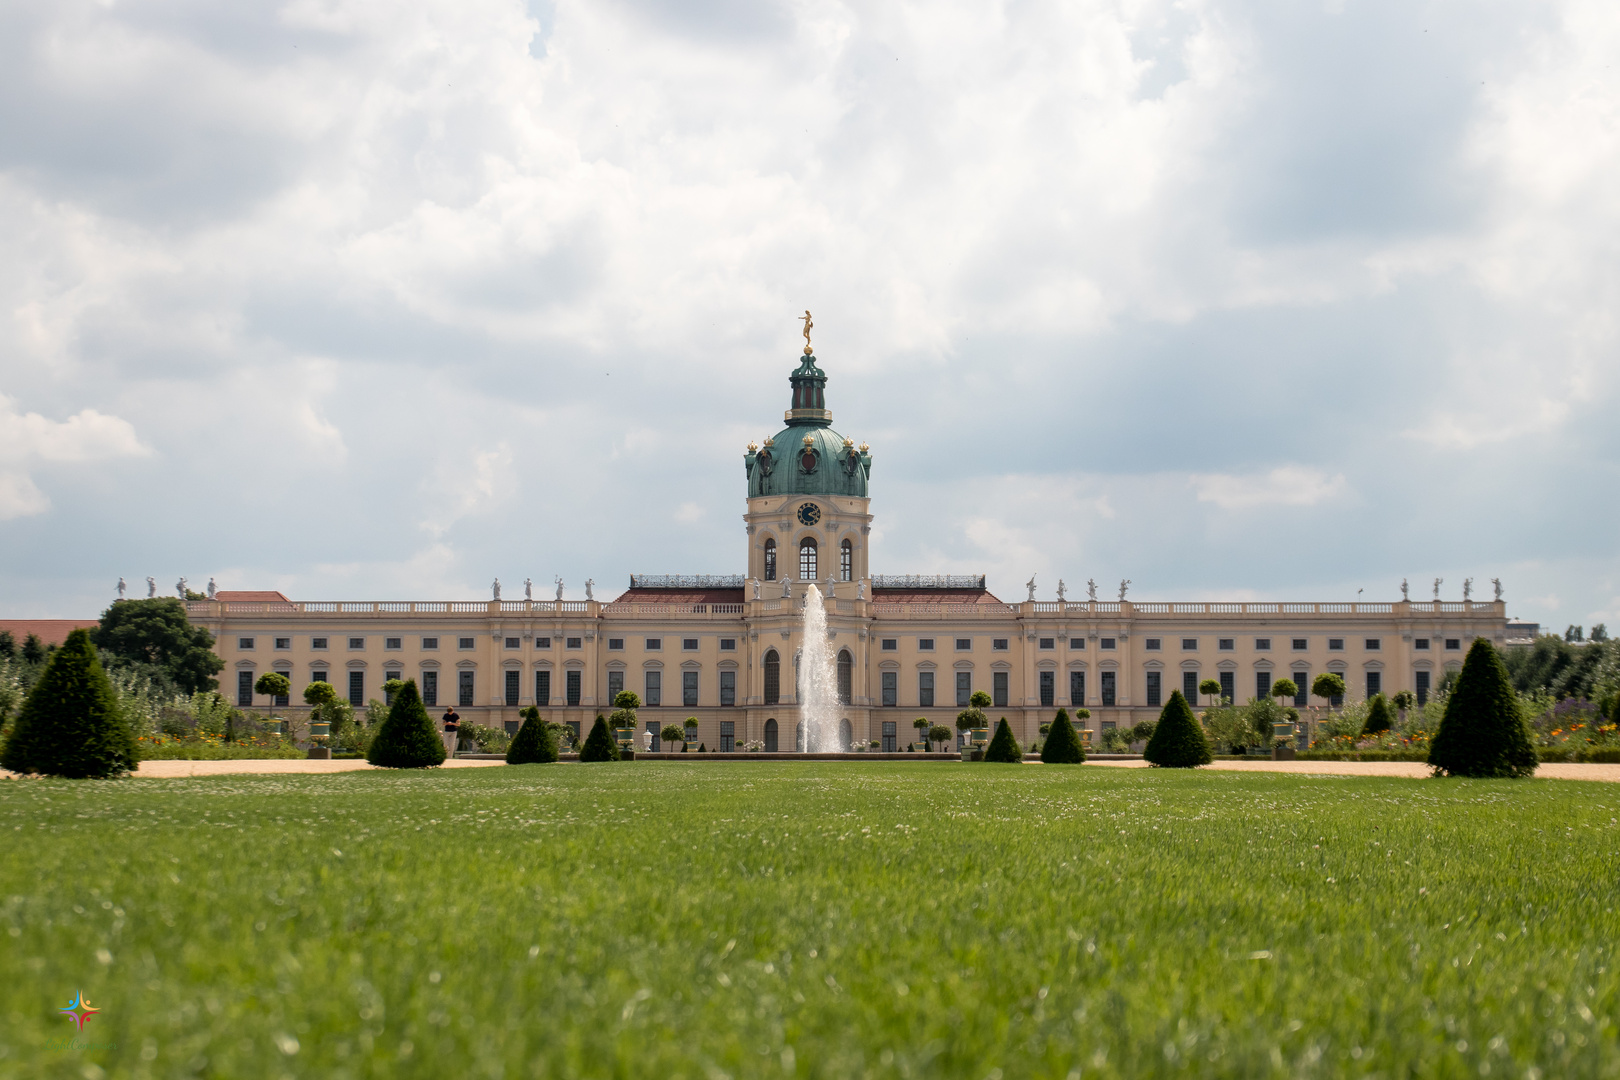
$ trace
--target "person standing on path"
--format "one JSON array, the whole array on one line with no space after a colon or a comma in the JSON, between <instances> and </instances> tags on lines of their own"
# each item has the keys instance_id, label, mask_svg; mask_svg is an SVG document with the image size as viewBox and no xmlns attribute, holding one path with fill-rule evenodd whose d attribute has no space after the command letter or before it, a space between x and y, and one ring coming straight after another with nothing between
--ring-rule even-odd
<instances>
[{"instance_id":1,"label":"person standing on path","mask_svg":"<svg viewBox=\"0 0 1620 1080\"><path fill-rule=\"evenodd\" d=\"M443 737L447 758L453 758L459 736L459 715L455 712L453 707L448 707L443 716Z\"/></svg>"}]
</instances>

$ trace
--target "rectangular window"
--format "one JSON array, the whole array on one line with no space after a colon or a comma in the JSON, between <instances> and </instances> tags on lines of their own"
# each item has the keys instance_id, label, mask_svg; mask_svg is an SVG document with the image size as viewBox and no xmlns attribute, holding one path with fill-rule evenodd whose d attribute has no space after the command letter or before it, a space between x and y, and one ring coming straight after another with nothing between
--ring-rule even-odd
<instances>
[{"instance_id":1,"label":"rectangular window","mask_svg":"<svg viewBox=\"0 0 1620 1080\"><path fill-rule=\"evenodd\" d=\"M1369 700L1381 692L1381 672L1377 671L1367 671L1365 675L1366 699Z\"/></svg>"},{"instance_id":2,"label":"rectangular window","mask_svg":"<svg viewBox=\"0 0 1620 1080\"><path fill-rule=\"evenodd\" d=\"M736 703L736 670L723 670L719 672L720 703L721 707L733 707Z\"/></svg>"},{"instance_id":3,"label":"rectangular window","mask_svg":"<svg viewBox=\"0 0 1620 1080\"><path fill-rule=\"evenodd\" d=\"M1149 670L1146 674L1146 704L1151 707L1159 707L1162 703L1162 672L1155 670Z\"/></svg>"},{"instance_id":4,"label":"rectangular window","mask_svg":"<svg viewBox=\"0 0 1620 1080\"><path fill-rule=\"evenodd\" d=\"M955 638L955 651L971 651L972 647L972 638Z\"/></svg>"},{"instance_id":5,"label":"rectangular window","mask_svg":"<svg viewBox=\"0 0 1620 1080\"><path fill-rule=\"evenodd\" d=\"M365 704L365 672L357 670L351 670L348 674L348 699L351 706L360 707Z\"/></svg>"},{"instance_id":6,"label":"rectangular window","mask_svg":"<svg viewBox=\"0 0 1620 1080\"><path fill-rule=\"evenodd\" d=\"M1334 695L1329 698L1329 703L1332 708L1338 708L1342 707L1344 700L1344 695ZM1341 671L1335 673L1343 677L1345 673Z\"/></svg>"},{"instance_id":7,"label":"rectangular window","mask_svg":"<svg viewBox=\"0 0 1620 1080\"><path fill-rule=\"evenodd\" d=\"M698 651L699 647L699 639L695 638L682 638L682 651Z\"/></svg>"},{"instance_id":8,"label":"rectangular window","mask_svg":"<svg viewBox=\"0 0 1620 1080\"><path fill-rule=\"evenodd\" d=\"M1420 670L1415 673L1415 691L1418 705L1422 706L1427 704L1430 690L1430 671Z\"/></svg>"},{"instance_id":9,"label":"rectangular window","mask_svg":"<svg viewBox=\"0 0 1620 1080\"><path fill-rule=\"evenodd\" d=\"M1235 639L1227 638L1218 638L1218 651L1235 651Z\"/></svg>"},{"instance_id":10,"label":"rectangular window","mask_svg":"<svg viewBox=\"0 0 1620 1080\"><path fill-rule=\"evenodd\" d=\"M565 648L569 650L578 650L582 649L582 638L577 636L565 637Z\"/></svg>"},{"instance_id":11,"label":"rectangular window","mask_svg":"<svg viewBox=\"0 0 1620 1080\"><path fill-rule=\"evenodd\" d=\"M1116 682L1117 672L1110 670L1106 670L1101 673L1101 697L1102 705L1108 707L1114 706L1116 702Z\"/></svg>"},{"instance_id":12,"label":"rectangular window","mask_svg":"<svg viewBox=\"0 0 1620 1080\"><path fill-rule=\"evenodd\" d=\"M919 707L930 708L935 704L934 698L935 692L934 671L920 671L918 675L918 685Z\"/></svg>"},{"instance_id":13,"label":"rectangular window","mask_svg":"<svg viewBox=\"0 0 1620 1080\"><path fill-rule=\"evenodd\" d=\"M1306 651L1308 647L1308 639L1304 638L1293 638L1291 647L1293 651Z\"/></svg>"},{"instance_id":14,"label":"rectangular window","mask_svg":"<svg viewBox=\"0 0 1620 1080\"><path fill-rule=\"evenodd\" d=\"M1084 707L1086 703L1086 695L1085 684L1086 680L1084 671L1070 671L1070 706L1075 708Z\"/></svg>"},{"instance_id":15,"label":"rectangular window","mask_svg":"<svg viewBox=\"0 0 1620 1080\"><path fill-rule=\"evenodd\" d=\"M1235 672L1229 671L1219 671L1220 695L1227 702L1235 702Z\"/></svg>"},{"instance_id":16,"label":"rectangular window","mask_svg":"<svg viewBox=\"0 0 1620 1080\"><path fill-rule=\"evenodd\" d=\"M1055 671L1047 670L1039 672L1039 691L1041 704L1045 707L1051 707L1055 705Z\"/></svg>"},{"instance_id":17,"label":"rectangular window","mask_svg":"<svg viewBox=\"0 0 1620 1080\"><path fill-rule=\"evenodd\" d=\"M1047 637L1038 638L1038 646L1040 650L1053 650L1055 647L1055 638Z\"/></svg>"},{"instance_id":18,"label":"rectangular window","mask_svg":"<svg viewBox=\"0 0 1620 1080\"><path fill-rule=\"evenodd\" d=\"M239 706L253 706L253 693L254 673L250 670L238 670L238 679L237 695Z\"/></svg>"},{"instance_id":19,"label":"rectangular window","mask_svg":"<svg viewBox=\"0 0 1620 1080\"><path fill-rule=\"evenodd\" d=\"M607 694L608 704L612 704L617 695L624 691L624 671L620 669L608 670L607 677Z\"/></svg>"},{"instance_id":20,"label":"rectangular window","mask_svg":"<svg viewBox=\"0 0 1620 1080\"><path fill-rule=\"evenodd\" d=\"M1183 671L1183 679L1182 694L1189 704L1196 706L1199 702L1199 673L1195 671Z\"/></svg>"},{"instance_id":21,"label":"rectangular window","mask_svg":"<svg viewBox=\"0 0 1620 1080\"><path fill-rule=\"evenodd\" d=\"M1009 651L1009 638L993 638L991 646L993 651Z\"/></svg>"},{"instance_id":22,"label":"rectangular window","mask_svg":"<svg viewBox=\"0 0 1620 1080\"><path fill-rule=\"evenodd\" d=\"M578 669L566 671L565 676L565 701L568 706L573 707L581 705L581 692L582 674ZM574 731L577 737L578 731L577 725Z\"/></svg>"},{"instance_id":23,"label":"rectangular window","mask_svg":"<svg viewBox=\"0 0 1620 1080\"><path fill-rule=\"evenodd\" d=\"M544 649L549 650L552 646L552 642L550 637L535 637L534 647L537 649Z\"/></svg>"},{"instance_id":24,"label":"rectangular window","mask_svg":"<svg viewBox=\"0 0 1620 1080\"><path fill-rule=\"evenodd\" d=\"M683 707L693 707L698 705L698 679L699 673L695 671L682 671L682 695Z\"/></svg>"},{"instance_id":25,"label":"rectangular window","mask_svg":"<svg viewBox=\"0 0 1620 1080\"><path fill-rule=\"evenodd\" d=\"M518 707L520 696L520 682L521 672L516 669L509 669L504 674L504 702L507 707Z\"/></svg>"},{"instance_id":26,"label":"rectangular window","mask_svg":"<svg viewBox=\"0 0 1620 1080\"><path fill-rule=\"evenodd\" d=\"M1114 650L1116 647L1116 639L1112 637L1105 637L1100 639L1100 648L1103 650Z\"/></svg>"},{"instance_id":27,"label":"rectangular window","mask_svg":"<svg viewBox=\"0 0 1620 1080\"><path fill-rule=\"evenodd\" d=\"M363 650L365 647L365 637L348 637L348 650Z\"/></svg>"},{"instance_id":28,"label":"rectangular window","mask_svg":"<svg viewBox=\"0 0 1620 1080\"><path fill-rule=\"evenodd\" d=\"M893 638L881 639L880 651L898 651L898 640Z\"/></svg>"},{"instance_id":29,"label":"rectangular window","mask_svg":"<svg viewBox=\"0 0 1620 1080\"><path fill-rule=\"evenodd\" d=\"M918 647L919 651L934 651L934 639L930 638L920 638L918 641Z\"/></svg>"},{"instance_id":30,"label":"rectangular window","mask_svg":"<svg viewBox=\"0 0 1620 1080\"><path fill-rule=\"evenodd\" d=\"M328 681L327 671L318 669L311 672L311 682L324 682Z\"/></svg>"},{"instance_id":31,"label":"rectangular window","mask_svg":"<svg viewBox=\"0 0 1620 1080\"><path fill-rule=\"evenodd\" d=\"M510 650L521 649L521 639L518 637L509 637L504 638L504 648Z\"/></svg>"},{"instance_id":32,"label":"rectangular window","mask_svg":"<svg viewBox=\"0 0 1620 1080\"><path fill-rule=\"evenodd\" d=\"M251 637L239 637L238 642L238 650L253 650L255 646L255 639Z\"/></svg>"},{"instance_id":33,"label":"rectangular window","mask_svg":"<svg viewBox=\"0 0 1620 1080\"><path fill-rule=\"evenodd\" d=\"M880 673L881 687L881 706L886 707L898 707L898 671L885 671Z\"/></svg>"},{"instance_id":34,"label":"rectangular window","mask_svg":"<svg viewBox=\"0 0 1620 1080\"><path fill-rule=\"evenodd\" d=\"M1297 707L1306 707L1309 702L1310 678L1308 670L1296 670L1291 673L1291 679L1295 682L1296 690L1293 704Z\"/></svg>"},{"instance_id":35,"label":"rectangular window","mask_svg":"<svg viewBox=\"0 0 1620 1080\"><path fill-rule=\"evenodd\" d=\"M1418 651L1428 651L1430 648L1430 638L1416 638L1414 642L1414 648Z\"/></svg>"},{"instance_id":36,"label":"rectangular window","mask_svg":"<svg viewBox=\"0 0 1620 1080\"><path fill-rule=\"evenodd\" d=\"M1161 638L1146 638L1144 643L1146 651L1161 651Z\"/></svg>"},{"instance_id":37,"label":"rectangular window","mask_svg":"<svg viewBox=\"0 0 1620 1080\"><path fill-rule=\"evenodd\" d=\"M436 651L439 646L439 639L436 637L423 637L421 640L421 649L425 651Z\"/></svg>"},{"instance_id":38,"label":"rectangular window","mask_svg":"<svg viewBox=\"0 0 1620 1080\"><path fill-rule=\"evenodd\" d=\"M1255 641L1255 650L1262 652L1271 651L1271 639L1267 638L1257 638Z\"/></svg>"},{"instance_id":39,"label":"rectangular window","mask_svg":"<svg viewBox=\"0 0 1620 1080\"><path fill-rule=\"evenodd\" d=\"M402 638L396 637L387 637L385 640L385 650L398 650L402 649Z\"/></svg>"},{"instance_id":40,"label":"rectangular window","mask_svg":"<svg viewBox=\"0 0 1620 1080\"><path fill-rule=\"evenodd\" d=\"M881 730L882 742L881 741L882 751L886 753L893 753L898 751L897 743L898 739L897 731L898 726L896 721L883 721Z\"/></svg>"},{"instance_id":41,"label":"rectangular window","mask_svg":"<svg viewBox=\"0 0 1620 1080\"><path fill-rule=\"evenodd\" d=\"M1328 647L1329 651L1344 651L1344 639L1340 638L1328 638Z\"/></svg>"},{"instance_id":42,"label":"rectangular window","mask_svg":"<svg viewBox=\"0 0 1620 1080\"><path fill-rule=\"evenodd\" d=\"M274 648L278 650L291 650L291 638L279 637L274 639Z\"/></svg>"},{"instance_id":43,"label":"rectangular window","mask_svg":"<svg viewBox=\"0 0 1620 1080\"><path fill-rule=\"evenodd\" d=\"M661 651L662 645L662 638L646 638L644 646L646 651Z\"/></svg>"},{"instance_id":44,"label":"rectangular window","mask_svg":"<svg viewBox=\"0 0 1620 1080\"><path fill-rule=\"evenodd\" d=\"M290 703L290 694L281 694L275 696L273 700L274 707L281 708L287 707ZM292 673L290 669L277 669L277 673L289 678L289 685L290 687Z\"/></svg>"},{"instance_id":45,"label":"rectangular window","mask_svg":"<svg viewBox=\"0 0 1620 1080\"><path fill-rule=\"evenodd\" d=\"M624 648L624 638L609 638L607 642L607 647L609 651L622 651Z\"/></svg>"},{"instance_id":46,"label":"rectangular window","mask_svg":"<svg viewBox=\"0 0 1620 1080\"><path fill-rule=\"evenodd\" d=\"M1272 677L1270 671L1256 671L1255 676L1255 697L1262 702L1270 695Z\"/></svg>"},{"instance_id":47,"label":"rectangular window","mask_svg":"<svg viewBox=\"0 0 1620 1080\"><path fill-rule=\"evenodd\" d=\"M1452 638L1445 639L1445 649L1448 651L1460 651L1460 639Z\"/></svg>"},{"instance_id":48,"label":"rectangular window","mask_svg":"<svg viewBox=\"0 0 1620 1080\"><path fill-rule=\"evenodd\" d=\"M721 638L719 641L719 651L736 651L736 638Z\"/></svg>"},{"instance_id":49,"label":"rectangular window","mask_svg":"<svg viewBox=\"0 0 1620 1080\"><path fill-rule=\"evenodd\" d=\"M437 707L438 672L433 670L423 670L421 674L421 695L425 706L432 707Z\"/></svg>"},{"instance_id":50,"label":"rectangular window","mask_svg":"<svg viewBox=\"0 0 1620 1080\"><path fill-rule=\"evenodd\" d=\"M325 637L311 637L311 648L315 650L326 650L328 647L328 639Z\"/></svg>"},{"instance_id":51,"label":"rectangular window","mask_svg":"<svg viewBox=\"0 0 1620 1080\"><path fill-rule=\"evenodd\" d=\"M551 670L536 670L535 675L535 683L534 704L538 706L549 706L551 694Z\"/></svg>"},{"instance_id":52,"label":"rectangular window","mask_svg":"<svg viewBox=\"0 0 1620 1080\"><path fill-rule=\"evenodd\" d=\"M1369 638L1364 640L1364 647L1365 651L1381 651L1381 639Z\"/></svg>"},{"instance_id":53,"label":"rectangular window","mask_svg":"<svg viewBox=\"0 0 1620 1080\"><path fill-rule=\"evenodd\" d=\"M458 705L463 706L473 706L475 702L475 672L470 670L460 670L458 674Z\"/></svg>"},{"instance_id":54,"label":"rectangular window","mask_svg":"<svg viewBox=\"0 0 1620 1080\"><path fill-rule=\"evenodd\" d=\"M644 673L644 692L643 699L645 704L649 706L661 706L661 672L656 670L649 670Z\"/></svg>"},{"instance_id":55,"label":"rectangular window","mask_svg":"<svg viewBox=\"0 0 1620 1080\"><path fill-rule=\"evenodd\" d=\"M731 753L736 751L735 738L735 721L720 721L720 751L724 753Z\"/></svg>"},{"instance_id":56,"label":"rectangular window","mask_svg":"<svg viewBox=\"0 0 1620 1080\"><path fill-rule=\"evenodd\" d=\"M969 706L972 692L972 677L971 672L964 671L956 673L955 683L956 687L956 703L958 708L965 708Z\"/></svg>"},{"instance_id":57,"label":"rectangular window","mask_svg":"<svg viewBox=\"0 0 1620 1080\"><path fill-rule=\"evenodd\" d=\"M475 639L472 637L458 637L457 642L458 650L469 651L475 649Z\"/></svg>"},{"instance_id":58,"label":"rectangular window","mask_svg":"<svg viewBox=\"0 0 1620 1080\"><path fill-rule=\"evenodd\" d=\"M1069 639L1069 644L1071 649L1084 650L1087 646L1087 639L1083 636L1074 636Z\"/></svg>"},{"instance_id":59,"label":"rectangular window","mask_svg":"<svg viewBox=\"0 0 1620 1080\"><path fill-rule=\"evenodd\" d=\"M1198 647L1198 638L1183 638L1181 641L1181 651L1197 651Z\"/></svg>"},{"instance_id":60,"label":"rectangular window","mask_svg":"<svg viewBox=\"0 0 1620 1080\"><path fill-rule=\"evenodd\" d=\"M992 702L995 707L1006 707L1008 696L1008 672L1002 671L992 672Z\"/></svg>"}]
</instances>

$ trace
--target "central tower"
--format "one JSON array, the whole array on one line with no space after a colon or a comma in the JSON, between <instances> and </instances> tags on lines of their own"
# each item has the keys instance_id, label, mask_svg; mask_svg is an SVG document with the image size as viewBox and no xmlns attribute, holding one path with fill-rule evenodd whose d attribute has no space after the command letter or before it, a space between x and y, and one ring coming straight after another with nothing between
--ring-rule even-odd
<instances>
[{"instance_id":1,"label":"central tower","mask_svg":"<svg viewBox=\"0 0 1620 1080\"><path fill-rule=\"evenodd\" d=\"M744 457L747 486L748 577L762 583L762 596L781 595L784 582L862 582L868 579L867 543L870 531L868 484L871 465L870 449L834 432L825 397L826 376L808 343L797 368L790 373L791 407L784 413L785 428L759 445L750 442ZM844 595L853 596L853 584Z\"/></svg>"}]
</instances>

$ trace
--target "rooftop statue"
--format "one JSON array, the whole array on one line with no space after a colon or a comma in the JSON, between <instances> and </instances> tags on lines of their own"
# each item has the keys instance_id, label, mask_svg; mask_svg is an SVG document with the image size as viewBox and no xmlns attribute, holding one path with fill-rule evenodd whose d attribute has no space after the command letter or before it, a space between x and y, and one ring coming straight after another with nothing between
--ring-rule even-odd
<instances>
[{"instance_id":1,"label":"rooftop statue","mask_svg":"<svg viewBox=\"0 0 1620 1080\"><path fill-rule=\"evenodd\" d=\"M1495 600L1500 601L1503 599L1503 586L1500 578L1492 578L1491 581L1493 585Z\"/></svg>"},{"instance_id":2,"label":"rooftop statue","mask_svg":"<svg viewBox=\"0 0 1620 1080\"><path fill-rule=\"evenodd\" d=\"M215 579L211 576L208 583L207 590L207 595L210 600L216 599L217 589Z\"/></svg>"},{"instance_id":3,"label":"rooftop statue","mask_svg":"<svg viewBox=\"0 0 1620 1080\"><path fill-rule=\"evenodd\" d=\"M178 579L176 584L177 594L182 600L186 598L188 580L183 576Z\"/></svg>"},{"instance_id":4,"label":"rooftop statue","mask_svg":"<svg viewBox=\"0 0 1620 1080\"><path fill-rule=\"evenodd\" d=\"M532 592L533 583L531 578L526 577L524 582L525 594L525 599L532 601L533 597Z\"/></svg>"},{"instance_id":5,"label":"rooftop statue","mask_svg":"<svg viewBox=\"0 0 1620 1080\"><path fill-rule=\"evenodd\" d=\"M1465 602L1470 600L1471 596L1473 581L1472 576L1465 579L1463 586L1463 598Z\"/></svg>"},{"instance_id":6,"label":"rooftop statue","mask_svg":"<svg viewBox=\"0 0 1620 1080\"><path fill-rule=\"evenodd\" d=\"M1129 579L1121 580L1119 591L1119 601L1123 603L1127 594L1128 588L1132 583Z\"/></svg>"},{"instance_id":7,"label":"rooftop statue","mask_svg":"<svg viewBox=\"0 0 1620 1080\"><path fill-rule=\"evenodd\" d=\"M805 354L809 355L812 351L811 344L811 330L813 327L811 312L807 309L802 317L798 320L804 323L803 333L806 343L804 350Z\"/></svg>"},{"instance_id":8,"label":"rooftop statue","mask_svg":"<svg viewBox=\"0 0 1620 1080\"><path fill-rule=\"evenodd\" d=\"M555 578L556 592L556 600L560 602L563 598L564 588L564 583L560 576Z\"/></svg>"},{"instance_id":9,"label":"rooftop statue","mask_svg":"<svg viewBox=\"0 0 1620 1080\"><path fill-rule=\"evenodd\" d=\"M125 580L121 577L120 577L117 584L117 590L119 599L124 599L127 586Z\"/></svg>"},{"instance_id":10,"label":"rooftop statue","mask_svg":"<svg viewBox=\"0 0 1620 1080\"><path fill-rule=\"evenodd\" d=\"M1409 587L1407 579L1403 577L1400 587L1403 602L1409 600Z\"/></svg>"},{"instance_id":11,"label":"rooftop statue","mask_svg":"<svg viewBox=\"0 0 1620 1080\"><path fill-rule=\"evenodd\" d=\"M493 580L492 586L493 600L500 601L501 597L501 585L498 577Z\"/></svg>"},{"instance_id":12,"label":"rooftop statue","mask_svg":"<svg viewBox=\"0 0 1620 1080\"><path fill-rule=\"evenodd\" d=\"M1091 602L1096 602L1098 597L1098 590L1097 585L1094 579L1088 579L1087 583L1089 598Z\"/></svg>"},{"instance_id":13,"label":"rooftop statue","mask_svg":"<svg viewBox=\"0 0 1620 1080\"><path fill-rule=\"evenodd\" d=\"M156 598L156 584L154 576L147 576L146 580L148 587L148 598Z\"/></svg>"},{"instance_id":14,"label":"rooftop statue","mask_svg":"<svg viewBox=\"0 0 1620 1080\"><path fill-rule=\"evenodd\" d=\"M1064 580L1060 578L1057 590L1058 603L1063 603L1066 598L1066 586Z\"/></svg>"},{"instance_id":15,"label":"rooftop statue","mask_svg":"<svg viewBox=\"0 0 1620 1080\"><path fill-rule=\"evenodd\" d=\"M1025 584L1028 591L1028 601L1032 603L1035 599L1035 582L1036 578L1033 574L1030 580Z\"/></svg>"},{"instance_id":16,"label":"rooftop statue","mask_svg":"<svg viewBox=\"0 0 1620 1080\"><path fill-rule=\"evenodd\" d=\"M1438 602L1440 598L1440 587L1443 582L1443 578L1438 577L1434 579L1433 588L1433 597L1436 602Z\"/></svg>"},{"instance_id":17,"label":"rooftop statue","mask_svg":"<svg viewBox=\"0 0 1620 1080\"><path fill-rule=\"evenodd\" d=\"M587 579L585 584L586 600L590 601L594 600L593 589L594 583L594 579Z\"/></svg>"}]
</instances>

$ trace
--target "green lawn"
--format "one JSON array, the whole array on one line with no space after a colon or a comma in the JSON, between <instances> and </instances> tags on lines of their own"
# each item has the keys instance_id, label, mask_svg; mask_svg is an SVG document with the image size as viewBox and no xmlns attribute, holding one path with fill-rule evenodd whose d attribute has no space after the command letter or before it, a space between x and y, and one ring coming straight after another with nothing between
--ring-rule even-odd
<instances>
[{"instance_id":1,"label":"green lawn","mask_svg":"<svg viewBox=\"0 0 1620 1080\"><path fill-rule=\"evenodd\" d=\"M1620 1075L1615 958L1620 788L1598 783L1442 781L1027 766L623 763L382 774L86 782L0 781L0 834L11 837L0 870L0 1076L320 1076L925 1077L1288 1076L1559 1077ZM58 1012L79 989L100 1012L79 1037L117 1049L62 1049L73 1025Z\"/></svg>"}]
</instances>

